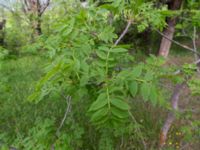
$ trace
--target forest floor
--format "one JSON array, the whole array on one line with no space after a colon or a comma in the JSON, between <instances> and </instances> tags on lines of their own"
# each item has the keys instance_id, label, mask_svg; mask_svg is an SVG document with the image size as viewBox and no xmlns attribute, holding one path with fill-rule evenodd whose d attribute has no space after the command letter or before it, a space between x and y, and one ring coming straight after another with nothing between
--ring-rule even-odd
<instances>
[{"instance_id":1,"label":"forest floor","mask_svg":"<svg viewBox=\"0 0 200 150\"><path fill-rule=\"evenodd\" d=\"M0 99L5 101L0 101L0 105L3 107L0 107L0 122L4 120L3 124L0 124L0 131L6 131L11 133L14 132L18 132L15 130L24 130L29 127L29 124L24 123L23 117L25 114L21 116L19 114L24 110L27 114L29 107L25 108L28 104L26 104L27 98L34 90L34 86L40 78L44 73L42 70L44 70L46 62L45 58L37 56L22 56L21 58L11 59L2 62L0 68ZM187 116L191 119L185 118L178 119L172 128L168 138L168 145L174 147L178 150L180 145L183 146L182 150L199 150L200 145L200 141L195 141L191 143L183 143L183 136L180 130L180 126L186 126L191 124L190 119L195 120L200 120L200 97L190 97L190 91L187 89L182 92L182 94L180 103L180 107L185 111L192 110L192 116ZM167 65L180 66L185 63L191 63L194 59L193 55L189 56L184 53L180 55L172 54L168 59ZM167 88L174 88L170 83ZM8 111L13 112L13 109L15 113L9 115ZM13 130L13 120L16 126ZM19 129L23 127L25 129Z\"/></svg>"}]
</instances>

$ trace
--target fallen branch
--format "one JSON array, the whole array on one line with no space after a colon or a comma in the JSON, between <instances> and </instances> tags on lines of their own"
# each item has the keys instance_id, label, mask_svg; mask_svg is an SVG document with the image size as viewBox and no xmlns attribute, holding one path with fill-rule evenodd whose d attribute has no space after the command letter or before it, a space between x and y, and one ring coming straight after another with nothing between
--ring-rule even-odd
<instances>
[{"instance_id":1,"label":"fallen branch","mask_svg":"<svg viewBox=\"0 0 200 150\"><path fill-rule=\"evenodd\" d=\"M161 149L165 144L167 139L167 135L170 129L172 124L176 118L176 114L174 114L178 111L178 107L181 91L183 89L187 86L187 82L190 78L191 80L191 75L186 82L185 80L183 83L179 84L177 84L175 88L171 98L171 102L172 108L173 110L169 112L166 120L160 134L160 140L159 145ZM179 42L172 40L171 41L180 46L188 50L192 51L195 55L195 62L192 63L198 66L197 67L199 66L200 62L200 56L198 52L197 51L195 39L196 37L196 28L194 27L193 35L192 40L193 45L194 49L188 47L184 45L179 43ZM181 72L181 68L174 73L175 76ZM165 35L160 32L161 31L156 30L156 31L169 40ZM198 72L198 69L197 70Z\"/></svg>"},{"instance_id":2,"label":"fallen branch","mask_svg":"<svg viewBox=\"0 0 200 150\"><path fill-rule=\"evenodd\" d=\"M186 87L186 82L184 82L180 84L177 84L175 88L171 98L171 102L172 108L173 110L169 112L166 120L160 134L160 140L159 145L161 149L165 144L167 139L167 135L169 131L170 127L171 129L172 124L176 118L176 113L178 110L178 105L180 97L181 91L183 89Z\"/></svg>"}]
</instances>

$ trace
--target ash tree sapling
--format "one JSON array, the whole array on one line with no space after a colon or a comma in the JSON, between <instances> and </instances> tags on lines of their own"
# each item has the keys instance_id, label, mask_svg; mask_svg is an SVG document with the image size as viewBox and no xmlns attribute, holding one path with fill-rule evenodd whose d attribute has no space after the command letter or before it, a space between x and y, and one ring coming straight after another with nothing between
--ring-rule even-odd
<instances>
[{"instance_id":1,"label":"ash tree sapling","mask_svg":"<svg viewBox=\"0 0 200 150\"><path fill-rule=\"evenodd\" d=\"M129 53L129 49L130 45L121 45L121 41L129 30L131 26L136 26L139 32L143 32L146 28L151 27L157 30L166 27L165 20L167 16L171 16L173 12L167 10L165 6L159 8L155 8L154 3L141 0L123 1L125 0L111 0L109 4L102 5L98 7L95 5L90 5L87 9L78 7L81 5L74 6L76 11L69 11L67 15L59 20L59 22L55 23L56 33L48 37L44 47L50 52L53 63L49 66L46 74L38 83L33 94L29 98L29 100L38 103L45 97L54 93L65 93L71 97L73 101L71 104L75 114L79 114L80 104L81 104L83 112L89 119L87 123L93 125L100 130L108 129L110 131L117 130L134 121L135 126L140 126L132 113L132 107L131 102L137 97L141 98L146 103L150 103L153 107L160 106L167 109L170 104L164 98L160 84L161 79L170 79L179 78L185 81L182 77L163 67L165 60L159 57L151 56L143 62L137 62L134 56ZM116 27L108 22L108 18L112 12L114 21L121 17L127 24L123 31L118 36L116 33ZM140 127L136 127L136 133L141 140L140 142L145 148L147 139L142 137ZM172 98L177 102L177 98L180 94L174 93L176 98ZM162 136L161 142L165 141ZM55 42L55 45L50 44ZM171 122L173 123L174 117Z\"/></svg>"},{"instance_id":2,"label":"ash tree sapling","mask_svg":"<svg viewBox=\"0 0 200 150\"><path fill-rule=\"evenodd\" d=\"M63 91L72 97L74 101L72 108L76 109L81 101L87 109L82 113L90 115L90 123L102 130L103 128L116 129L122 125L132 122L130 118L134 118L131 112L131 107L130 102L135 95L139 95L146 101L152 103L153 106L162 105L162 93L159 92L158 80L160 76L159 72L160 66L164 63L162 59L153 56L146 61L146 63L138 63L134 61L134 56L130 55L127 48L120 44L121 40L129 30L130 26L135 24L140 32L150 25L147 23L153 23L154 18L160 19L160 22L164 23L165 16L158 14L155 17L155 11L151 3L139 3L138 8L136 8L135 0L131 2L131 5L122 1L115 2L111 3L109 9L104 6L99 7L91 6L87 9L79 9L76 13L72 12L59 21L66 24L57 25L57 34L49 37L48 42L52 40L57 39L56 51L61 54L54 54L54 64L49 66L49 70L45 76L40 81L36 87L35 91L29 98L29 100L37 102L41 101L46 96L57 91L59 93ZM118 36L116 35L114 27L107 22L109 15L114 10L117 18L119 14L123 16L127 24L122 33ZM152 25L162 28L164 24L159 25L157 21ZM50 50L52 50L51 45L45 46ZM134 11L130 10L132 6L135 6ZM144 10L148 10L148 15L146 15ZM141 136L139 130L137 134ZM152 89L148 89L151 85ZM119 67L123 69L118 70Z\"/></svg>"}]
</instances>

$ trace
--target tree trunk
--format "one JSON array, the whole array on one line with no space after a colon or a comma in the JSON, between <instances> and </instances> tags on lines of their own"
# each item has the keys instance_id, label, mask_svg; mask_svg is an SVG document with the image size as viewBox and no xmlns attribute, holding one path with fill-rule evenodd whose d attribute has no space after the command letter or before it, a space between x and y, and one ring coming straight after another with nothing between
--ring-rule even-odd
<instances>
[{"instance_id":1,"label":"tree trunk","mask_svg":"<svg viewBox=\"0 0 200 150\"><path fill-rule=\"evenodd\" d=\"M6 22L6 20L2 20L4 21L0 22L0 46L3 46L4 44L5 33L4 29Z\"/></svg>"},{"instance_id":2,"label":"tree trunk","mask_svg":"<svg viewBox=\"0 0 200 150\"><path fill-rule=\"evenodd\" d=\"M41 19L42 15L41 11L42 5L39 0L37 0L37 21L35 30L37 35L41 35L42 34L41 23Z\"/></svg>"},{"instance_id":3,"label":"tree trunk","mask_svg":"<svg viewBox=\"0 0 200 150\"><path fill-rule=\"evenodd\" d=\"M171 47L172 42L169 40L172 40L174 35L176 22L176 17L172 17L174 18L168 18L167 21L167 27L163 32L163 34L168 38L162 37L162 39L160 45L159 52L158 56L162 56L166 58L168 56L169 52L169 51ZM180 9L182 2L182 0L173 0L168 3L169 10L176 10Z\"/></svg>"},{"instance_id":4,"label":"tree trunk","mask_svg":"<svg viewBox=\"0 0 200 150\"><path fill-rule=\"evenodd\" d=\"M42 17L39 13L38 16L35 30L37 35L41 35L42 34L41 21L41 17Z\"/></svg>"}]
</instances>

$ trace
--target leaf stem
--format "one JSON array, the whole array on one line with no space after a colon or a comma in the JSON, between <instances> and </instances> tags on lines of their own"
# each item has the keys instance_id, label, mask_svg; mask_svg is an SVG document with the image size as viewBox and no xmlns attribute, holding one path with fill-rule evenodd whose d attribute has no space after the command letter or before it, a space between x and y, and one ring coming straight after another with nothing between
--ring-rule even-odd
<instances>
[{"instance_id":1,"label":"leaf stem","mask_svg":"<svg viewBox=\"0 0 200 150\"><path fill-rule=\"evenodd\" d=\"M111 108L110 103L110 101L109 90L108 85L106 89L108 104L108 108L110 109Z\"/></svg>"},{"instance_id":2,"label":"leaf stem","mask_svg":"<svg viewBox=\"0 0 200 150\"><path fill-rule=\"evenodd\" d=\"M109 94L108 81L109 80L108 77L108 61L110 53L110 48L109 50L106 57L106 76L105 74L106 78L106 92L107 94L108 106L110 110L110 98Z\"/></svg>"},{"instance_id":3,"label":"leaf stem","mask_svg":"<svg viewBox=\"0 0 200 150\"><path fill-rule=\"evenodd\" d=\"M145 80L134 78L135 81L144 82L146 82L146 80Z\"/></svg>"}]
</instances>

